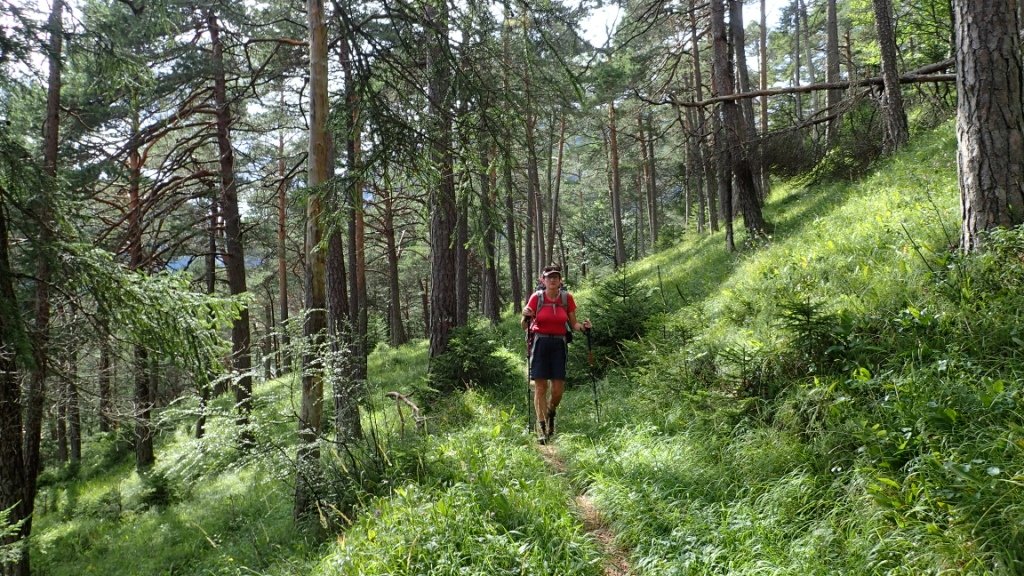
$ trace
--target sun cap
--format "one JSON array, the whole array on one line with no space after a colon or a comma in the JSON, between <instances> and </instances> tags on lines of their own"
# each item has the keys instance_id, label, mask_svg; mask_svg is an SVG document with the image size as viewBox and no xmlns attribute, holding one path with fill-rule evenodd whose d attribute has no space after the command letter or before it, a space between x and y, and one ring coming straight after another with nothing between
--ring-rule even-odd
<instances>
[{"instance_id":1,"label":"sun cap","mask_svg":"<svg viewBox=\"0 0 1024 576\"><path fill-rule=\"evenodd\" d=\"M550 276L556 275L561 277L561 267L557 265L549 265L544 268L541 275L542 278L546 278Z\"/></svg>"}]
</instances>

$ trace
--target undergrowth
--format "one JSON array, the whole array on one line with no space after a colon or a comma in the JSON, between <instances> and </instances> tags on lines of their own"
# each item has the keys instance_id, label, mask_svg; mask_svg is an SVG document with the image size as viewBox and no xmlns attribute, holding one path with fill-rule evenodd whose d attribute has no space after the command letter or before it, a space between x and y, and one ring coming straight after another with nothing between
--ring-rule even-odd
<instances>
[{"instance_id":1,"label":"undergrowth","mask_svg":"<svg viewBox=\"0 0 1024 576\"><path fill-rule=\"evenodd\" d=\"M478 323L457 333L450 353L438 366L446 381L426 378L426 342L393 350L381 344L372 356L363 443L337 447L325 436L316 487L320 512L312 525L292 521L297 380L285 378L257 387L255 450L239 451L229 401L221 399L210 408L207 437L197 440L190 431L195 407L186 403L164 412L158 465L145 476L135 473L118 434L96 436L78 470L52 470L43 478L32 558L44 574L601 574L601 554L572 511L572 494L586 491L628 554L633 573L646 575L767 574L1020 574L1024 567L1024 420L1022 416L1024 281L1024 230L995 232L981 256L964 257L955 251L958 225L953 129L948 123L888 159L841 174L860 180L828 182L829 165L810 179L775 186L765 208L771 235L733 255L725 251L722 233L689 238L576 293L582 315L595 321L590 348L582 337L570 347L570 373L555 442L569 473L551 474L526 431L527 407L523 337L513 313L496 328ZM390 392L425 407L418 419Z\"/></svg>"}]
</instances>

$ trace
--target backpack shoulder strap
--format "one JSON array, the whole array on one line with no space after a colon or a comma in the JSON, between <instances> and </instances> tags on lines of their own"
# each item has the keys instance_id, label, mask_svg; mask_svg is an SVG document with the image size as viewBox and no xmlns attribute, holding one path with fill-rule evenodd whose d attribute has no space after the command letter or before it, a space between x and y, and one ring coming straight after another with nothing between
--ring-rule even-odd
<instances>
[{"instance_id":1,"label":"backpack shoulder strap","mask_svg":"<svg viewBox=\"0 0 1024 576\"><path fill-rule=\"evenodd\" d=\"M568 296L569 294L567 290L562 290L560 295L561 297L561 301L562 307L568 310Z\"/></svg>"}]
</instances>

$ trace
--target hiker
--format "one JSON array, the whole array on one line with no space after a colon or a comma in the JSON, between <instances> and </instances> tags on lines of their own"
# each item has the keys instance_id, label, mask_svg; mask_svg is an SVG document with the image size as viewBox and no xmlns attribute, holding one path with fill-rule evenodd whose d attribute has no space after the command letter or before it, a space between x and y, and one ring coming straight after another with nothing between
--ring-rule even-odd
<instances>
[{"instance_id":1,"label":"hiker","mask_svg":"<svg viewBox=\"0 0 1024 576\"><path fill-rule=\"evenodd\" d=\"M567 360L567 334L570 327L575 331L591 329L590 319L581 324L577 321L575 303L572 295L562 289L561 267L550 265L543 269L540 280L544 288L531 295L522 313L524 323L532 338L530 349L530 377L534 392L534 403L540 428L541 442L545 441L554 434L556 411L563 395ZM549 381L551 394L549 403L547 395Z\"/></svg>"}]
</instances>

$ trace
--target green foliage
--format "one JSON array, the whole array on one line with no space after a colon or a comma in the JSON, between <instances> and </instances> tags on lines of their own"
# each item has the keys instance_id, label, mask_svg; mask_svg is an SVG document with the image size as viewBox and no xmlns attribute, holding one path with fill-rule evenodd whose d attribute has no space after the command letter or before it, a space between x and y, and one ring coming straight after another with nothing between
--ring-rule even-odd
<instances>
[{"instance_id":1,"label":"green foliage","mask_svg":"<svg viewBox=\"0 0 1024 576\"><path fill-rule=\"evenodd\" d=\"M177 497L177 490L174 486L169 476L164 472L160 470L153 470L141 474L142 482L142 489L139 494L139 501L141 505L148 507L165 508L174 502Z\"/></svg>"},{"instance_id":2,"label":"green foliage","mask_svg":"<svg viewBox=\"0 0 1024 576\"><path fill-rule=\"evenodd\" d=\"M882 151L883 127L881 123L881 115L874 101L862 101L843 114L834 138L830 143L829 149L810 172L811 180L818 181L842 180L849 181L856 180L871 164L881 156Z\"/></svg>"},{"instance_id":3,"label":"green foliage","mask_svg":"<svg viewBox=\"0 0 1024 576\"><path fill-rule=\"evenodd\" d=\"M17 537L24 520L14 523L10 523L10 517L14 507L4 510L0 510L0 566L19 561L23 550L22 542L8 540Z\"/></svg>"},{"instance_id":4,"label":"green foliage","mask_svg":"<svg viewBox=\"0 0 1024 576\"><path fill-rule=\"evenodd\" d=\"M626 342L640 339L647 333L649 321L661 307L657 292L650 284L623 270L597 285L584 302L594 326L592 330L592 343L594 354L602 367L606 367L608 362L623 360L623 347Z\"/></svg>"},{"instance_id":5,"label":"green foliage","mask_svg":"<svg viewBox=\"0 0 1024 576\"><path fill-rule=\"evenodd\" d=\"M506 357L499 355L499 342L489 324L481 321L456 328L452 331L446 352L431 361L429 383L434 390L444 392L469 389L480 386L499 389L504 389L514 384L513 370Z\"/></svg>"},{"instance_id":6,"label":"green foliage","mask_svg":"<svg viewBox=\"0 0 1024 576\"><path fill-rule=\"evenodd\" d=\"M473 425L455 433L425 438L419 458L422 462L422 482L396 484L390 497L367 502L359 519L323 560L314 574L601 574L599 559L593 543L582 533L567 504L564 481L550 473L508 414L499 414L476 403Z\"/></svg>"}]
</instances>

